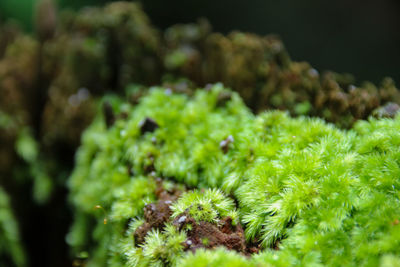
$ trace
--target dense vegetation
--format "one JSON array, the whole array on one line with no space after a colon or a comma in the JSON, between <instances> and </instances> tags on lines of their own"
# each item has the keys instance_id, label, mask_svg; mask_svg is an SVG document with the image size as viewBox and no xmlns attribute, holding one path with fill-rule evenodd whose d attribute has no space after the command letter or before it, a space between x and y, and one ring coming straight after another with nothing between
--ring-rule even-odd
<instances>
[{"instance_id":1,"label":"dense vegetation","mask_svg":"<svg viewBox=\"0 0 400 267\"><path fill-rule=\"evenodd\" d=\"M93 266L110 265L186 265L202 266L206 264L227 266L245 264L284 266L315 265L344 266L392 266L399 263L399 219L400 123L398 119L359 121L352 130L343 131L318 119L303 117L293 119L283 112L273 111L254 116L244 105L238 96L217 84L208 90L197 91L193 97L171 93L171 89L153 88L135 107L112 97L106 100L113 108L115 122L107 127L106 119L101 113L83 136L83 146L78 150L76 167L69 183L72 192L71 199L76 209L74 226L68 237L69 242L79 255L84 251ZM257 253L250 256L251 252L224 252L224 244L217 250L201 251L210 246L207 238L204 244L191 249L193 231L208 222L218 225L228 217L232 219L232 227L237 224L243 225L247 245L255 246ZM151 216L160 211L154 204L158 198L156 178L162 178L164 190L172 194L176 187L188 192L170 201L170 211L163 225L153 225L139 242L137 230ZM227 94L232 97L221 103L220 97Z\"/></svg>"}]
</instances>

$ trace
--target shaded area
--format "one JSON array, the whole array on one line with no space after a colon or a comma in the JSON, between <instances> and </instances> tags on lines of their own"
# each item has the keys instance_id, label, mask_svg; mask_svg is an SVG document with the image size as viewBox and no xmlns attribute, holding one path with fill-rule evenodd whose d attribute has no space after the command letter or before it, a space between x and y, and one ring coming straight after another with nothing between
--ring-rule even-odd
<instances>
[{"instance_id":1,"label":"shaded area","mask_svg":"<svg viewBox=\"0 0 400 267\"><path fill-rule=\"evenodd\" d=\"M281 37L294 59L309 62L320 70L332 69L339 72L349 72L354 74L359 81L366 80L378 82L386 76L391 76L398 82L400 78L398 68L400 60L400 53L397 49L400 45L400 36L398 32L400 25L400 3L395 0L387 0L377 1L371 0L363 1L359 0L353 1L340 0L336 1L325 1L315 0L299 1L293 0L271 1L256 0L248 1L227 0L217 1L193 1L173 0L169 1L147 0L143 2L144 8L156 25L164 28L176 23L188 23L199 17L205 17L209 19L215 31L226 33L234 29L262 34L276 33Z\"/></svg>"}]
</instances>

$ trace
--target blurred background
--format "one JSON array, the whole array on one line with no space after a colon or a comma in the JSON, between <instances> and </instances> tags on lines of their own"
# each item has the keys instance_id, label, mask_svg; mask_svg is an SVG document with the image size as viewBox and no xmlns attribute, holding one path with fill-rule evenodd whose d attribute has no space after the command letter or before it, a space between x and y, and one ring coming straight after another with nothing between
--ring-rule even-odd
<instances>
[{"instance_id":1,"label":"blurred background","mask_svg":"<svg viewBox=\"0 0 400 267\"><path fill-rule=\"evenodd\" d=\"M247 31L262 34L275 33L282 38L293 59L297 61L308 61L316 68L320 70L332 70L338 72L345 72L354 74L358 81L368 80L378 83L386 76L391 76L399 85L400 81L400 0L338 0L334 1L314 0L252 0L248 1L230 0L211 1L207 0L193 0L189 1L181 0L144 0L141 4L155 25L162 29L174 24L193 22L200 17L205 17L212 23L214 31L226 33L235 30ZM32 10L36 0L0 0L0 15L3 20L11 18L20 22L26 31L32 31ZM76 9L88 5L100 5L111 1L103 0L58 0L59 7Z\"/></svg>"}]
</instances>

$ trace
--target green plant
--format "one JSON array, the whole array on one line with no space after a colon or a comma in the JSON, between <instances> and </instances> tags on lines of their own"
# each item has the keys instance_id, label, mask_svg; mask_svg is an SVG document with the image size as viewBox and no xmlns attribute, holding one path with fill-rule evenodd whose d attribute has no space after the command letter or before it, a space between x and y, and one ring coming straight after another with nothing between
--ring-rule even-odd
<instances>
[{"instance_id":1,"label":"green plant","mask_svg":"<svg viewBox=\"0 0 400 267\"><path fill-rule=\"evenodd\" d=\"M9 198L5 191L0 186L0 265L5 266L15 266L19 267L26 266L26 257L24 249L20 239L20 235L17 222L12 211Z\"/></svg>"},{"instance_id":2,"label":"green plant","mask_svg":"<svg viewBox=\"0 0 400 267\"><path fill-rule=\"evenodd\" d=\"M212 190L207 190L204 192L192 192L186 193L182 196L181 196L177 202L173 204L171 208L173 212L171 217L176 218L180 215L184 213L193 218L197 221L204 221L214 223L218 223L219 219L223 217L230 216L233 220L234 224L238 222L238 215L234 208L234 203L232 199L226 198L222 192L218 190L214 189ZM206 240L203 242L207 242Z\"/></svg>"},{"instance_id":3,"label":"green plant","mask_svg":"<svg viewBox=\"0 0 400 267\"><path fill-rule=\"evenodd\" d=\"M107 262L117 265L140 263L145 265L156 262L166 264L187 264L204 261L217 265L221 261L278 266L313 265L375 265L399 261L399 227L400 149L400 119L373 119L358 122L352 130L344 131L322 121L305 117L291 118L285 113L275 111L253 116L236 95L217 84L209 90L197 91L193 97L175 94L164 88L151 88L148 96L143 97L138 105L131 106L114 97L107 99L116 114L115 124L107 128L103 115L99 116L83 136L83 145L77 153L77 166L70 180L71 198L76 210L77 218L69 239L70 244L78 250L89 250L90 263L103 264ZM169 224L164 230L153 230L148 232L145 243L139 250L132 239L133 227L124 235L124 225L131 219L142 221L144 204L156 202L156 189L154 177L160 177L195 188L218 188L237 200L237 214L232 211L233 202L214 189L183 194L171 207L173 219L187 213L198 221L218 222L217 216L233 216L245 227L245 235L249 243L260 243L262 250L249 259L234 252L225 253L220 249L194 253L183 252L176 240L184 240L184 234ZM164 249L170 239L176 241L177 252L167 256ZM109 222L104 226L101 213L93 208L97 205L104 207ZM143 127L145 119L158 126L146 131ZM230 94L230 100L221 102L221 94ZM90 246L91 232L99 245ZM118 117L119 113L128 113L127 119ZM84 228L83 224L96 226L92 232L89 227ZM218 202L209 201L211 194ZM124 251L120 250L122 235ZM196 209L200 202L202 209Z\"/></svg>"}]
</instances>

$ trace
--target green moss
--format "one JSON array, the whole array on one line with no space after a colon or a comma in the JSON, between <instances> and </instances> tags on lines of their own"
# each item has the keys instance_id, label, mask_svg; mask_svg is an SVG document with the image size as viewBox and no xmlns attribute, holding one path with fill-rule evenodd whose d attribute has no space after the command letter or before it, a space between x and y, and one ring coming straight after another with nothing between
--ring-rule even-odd
<instances>
[{"instance_id":1,"label":"green moss","mask_svg":"<svg viewBox=\"0 0 400 267\"><path fill-rule=\"evenodd\" d=\"M235 253L221 248L214 251L198 250L195 254L187 253L184 258L180 260L177 266L194 267L208 266L213 267L226 267L253 266L257 266L244 257ZM258 266L263 266L262 264Z\"/></svg>"},{"instance_id":2,"label":"green moss","mask_svg":"<svg viewBox=\"0 0 400 267\"><path fill-rule=\"evenodd\" d=\"M9 197L3 189L4 188L0 187L0 265L3 266L18 266L16 267L26 266L26 257L24 249L20 239L18 224L11 209Z\"/></svg>"},{"instance_id":3,"label":"green moss","mask_svg":"<svg viewBox=\"0 0 400 267\"><path fill-rule=\"evenodd\" d=\"M136 254L129 262L131 264L136 263L140 266L148 266L146 265L156 266L175 265L178 259L182 256L183 252L183 244L186 240L186 236L184 231L178 231L173 225L167 224L163 232L157 231L159 230L154 230L147 234L146 238L145 243L138 248L134 249Z\"/></svg>"},{"instance_id":4,"label":"green moss","mask_svg":"<svg viewBox=\"0 0 400 267\"><path fill-rule=\"evenodd\" d=\"M171 208L173 212L172 218L176 218L178 216L186 212L189 216L193 218L197 221L203 221L215 223L218 223L219 219L223 217L230 216L233 220L237 222L238 218L238 214L234 209L234 204L232 199L226 198L222 192L216 189L211 190L207 190L204 192L189 192L184 194L177 202L173 204Z\"/></svg>"},{"instance_id":5,"label":"green moss","mask_svg":"<svg viewBox=\"0 0 400 267\"><path fill-rule=\"evenodd\" d=\"M108 130L101 114L85 133L77 157L77 166L70 180L71 199L79 216L96 219L94 231L89 228L76 234L80 223L78 219L70 235L86 241L93 234L99 245L69 243L76 248L85 247L90 250L90 261L103 264L111 260L117 265L140 263L144 265L156 264L199 264L208 263L217 266L221 262L243 263L279 266L344 265L375 265L386 262L396 262L399 251L400 165L400 118L361 121L350 131L340 130L320 120L301 117L294 119L281 112L267 112L254 117L235 94L223 105L218 104L218 96L229 91L217 84L209 91L199 91L192 97L175 94L161 88L153 88L134 108L114 98L113 106L116 113L123 109L129 113L128 119L119 119ZM166 244L172 240L183 240L182 232L176 232L169 225L164 232L154 231L147 235L145 245L135 248L131 229L123 236L123 225L129 220L142 217L144 204L155 201L154 176L165 177L188 186L200 188L218 188L238 200L237 217L244 226L247 240L261 242L263 249L258 255L246 258L232 252L226 253L221 250L199 252L193 255L177 247L176 252L167 255ZM217 217L235 214L233 201L226 198L221 191L214 189L184 194L173 206L173 217L187 210L196 220L215 221ZM160 126L155 131L141 134L140 123L144 118L151 118ZM104 214L93 208L97 205L104 207L109 224L103 224ZM233 138L226 151L221 147L229 135ZM154 164L154 171L148 173L148 164ZM128 168L132 168L134 174L129 174ZM117 249L122 245L124 253Z\"/></svg>"}]
</instances>

